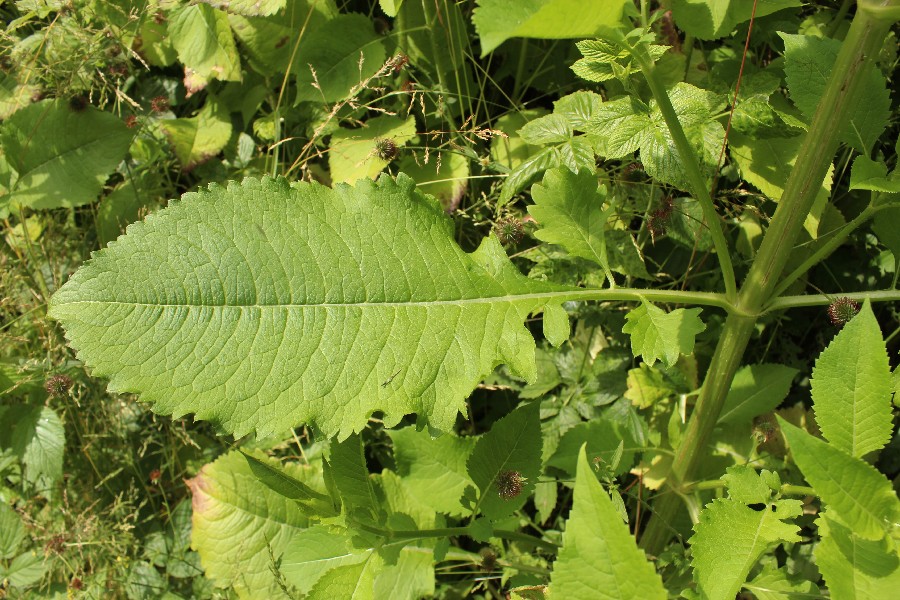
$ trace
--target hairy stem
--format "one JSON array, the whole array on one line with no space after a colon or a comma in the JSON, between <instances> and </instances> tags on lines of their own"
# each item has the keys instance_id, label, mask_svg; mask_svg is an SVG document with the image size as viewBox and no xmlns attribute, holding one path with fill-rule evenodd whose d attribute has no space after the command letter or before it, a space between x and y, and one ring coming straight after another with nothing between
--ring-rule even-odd
<instances>
[{"instance_id":1,"label":"hairy stem","mask_svg":"<svg viewBox=\"0 0 900 600\"><path fill-rule=\"evenodd\" d=\"M694 150L687 138L664 86L657 76L653 62L644 52L637 51L632 54L638 63L665 121L682 162L691 190L701 206L706 224L710 231L725 286L725 295L731 302L736 296L736 281L729 248L705 178L702 173L698 159Z\"/></svg>"},{"instance_id":2,"label":"hairy stem","mask_svg":"<svg viewBox=\"0 0 900 600\"><path fill-rule=\"evenodd\" d=\"M782 197L737 299L735 309L727 320L681 443L674 458L668 484L678 491L691 480L700 458L704 455L730 386L751 336L758 316L767 304L771 310L778 303L770 301L818 190L838 147L838 129L833 124L845 119L863 82L862 72L868 56L876 56L892 23L884 14L892 15L891 7L900 9L900 0L862 1L838 56L795 166L789 177ZM669 525L679 509L681 501L676 493L660 496L641 541L645 550L654 556L662 550L670 537ZM867 10L870 5L878 10Z\"/></svg>"}]
</instances>

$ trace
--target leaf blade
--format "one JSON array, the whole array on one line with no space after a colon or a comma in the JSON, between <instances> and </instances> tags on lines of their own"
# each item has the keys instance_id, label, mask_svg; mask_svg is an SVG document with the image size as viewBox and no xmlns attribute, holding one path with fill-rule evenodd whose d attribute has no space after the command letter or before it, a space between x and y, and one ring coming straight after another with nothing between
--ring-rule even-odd
<instances>
[{"instance_id":1,"label":"leaf blade","mask_svg":"<svg viewBox=\"0 0 900 600\"><path fill-rule=\"evenodd\" d=\"M110 389L139 392L160 412L181 415L191 412L239 435L252 431L275 434L301 422L315 423L327 434L345 437L362 428L373 410L383 410L389 427L407 413L418 413L436 429L450 430L467 394L501 361L528 381L535 376L534 340L522 323L527 315L550 302L564 301L566 288L526 279L509 261L496 239L489 237L475 253L465 254L453 240L451 223L436 202L416 191L411 179L382 177L377 183L367 180L332 190L316 184L289 184L283 180L253 180L186 195L185 199L130 227L128 234L93 256L51 299L51 314L63 323L71 343L97 376L110 376Z\"/></svg>"}]
</instances>

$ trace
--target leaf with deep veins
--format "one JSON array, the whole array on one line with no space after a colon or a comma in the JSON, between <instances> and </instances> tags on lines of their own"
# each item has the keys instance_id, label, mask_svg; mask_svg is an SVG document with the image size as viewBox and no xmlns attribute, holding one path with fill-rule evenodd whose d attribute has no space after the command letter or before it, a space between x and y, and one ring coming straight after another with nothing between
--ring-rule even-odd
<instances>
[{"instance_id":1,"label":"leaf with deep veins","mask_svg":"<svg viewBox=\"0 0 900 600\"><path fill-rule=\"evenodd\" d=\"M183 196L183 200L128 228L127 235L97 253L51 299L50 314L61 322L79 357L99 375L109 377L111 390L141 393L157 412L179 416L192 412L239 436L254 430L267 436L303 422L315 423L326 435L346 436L362 429L372 412L382 411L388 427L408 413L417 413L436 429L449 430L472 388L500 362L528 381L535 377L534 340L522 323L528 314L568 298L569 290L523 277L509 261L496 238L487 238L478 250L468 255L454 241L452 224L435 201L417 191L409 177L383 177L377 182L365 180L352 187L252 179Z\"/></svg>"}]
</instances>

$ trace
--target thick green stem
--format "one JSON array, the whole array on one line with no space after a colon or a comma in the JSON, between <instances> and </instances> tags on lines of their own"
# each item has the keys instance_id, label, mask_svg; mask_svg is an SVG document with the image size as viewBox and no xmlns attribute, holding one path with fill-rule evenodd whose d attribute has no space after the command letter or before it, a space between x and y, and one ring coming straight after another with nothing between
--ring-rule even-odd
<instances>
[{"instance_id":1,"label":"thick green stem","mask_svg":"<svg viewBox=\"0 0 900 600\"><path fill-rule=\"evenodd\" d=\"M702 173L698 159L694 150L687 138L664 86L657 76L652 60L638 49L633 54L639 65L669 130L685 171L691 190L702 208L704 219L712 238L725 286L725 294L730 302L736 298L736 281L728 245L705 178Z\"/></svg>"},{"instance_id":2,"label":"thick green stem","mask_svg":"<svg viewBox=\"0 0 900 600\"><path fill-rule=\"evenodd\" d=\"M737 298L736 311L729 315L683 438L674 458L668 484L678 491L690 480L701 456L706 454L706 448L758 317L770 300L838 146L838 129L833 124L845 120L863 81L862 74L867 57L876 55L892 23L883 17L894 13L889 9L900 8L900 0L862 0L836 61L795 166L786 184L784 193L764 237L756 258ZM678 494L664 494L654 505L654 513L641 540L643 548L654 556L661 551L670 537L669 524L681 506Z\"/></svg>"}]
</instances>

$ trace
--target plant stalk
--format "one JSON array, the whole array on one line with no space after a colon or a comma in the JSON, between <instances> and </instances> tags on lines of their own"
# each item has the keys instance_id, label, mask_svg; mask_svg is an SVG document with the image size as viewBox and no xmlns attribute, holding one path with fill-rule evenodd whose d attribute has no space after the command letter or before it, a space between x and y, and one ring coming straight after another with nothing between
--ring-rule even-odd
<instances>
[{"instance_id":1,"label":"plant stalk","mask_svg":"<svg viewBox=\"0 0 900 600\"><path fill-rule=\"evenodd\" d=\"M653 62L644 52L637 51L632 53L638 63L669 130L685 170L685 174L691 186L691 190L702 208L704 219L712 238L725 286L725 295L730 302L736 298L736 281L728 244L724 235L721 223L705 179L701 171L699 162L693 148L688 140L665 88L657 76Z\"/></svg>"},{"instance_id":2,"label":"plant stalk","mask_svg":"<svg viewBox=\"0 0 900 600\"><path fill-rule=\"evenodd\" d=\"M727 319L698 399L675 457L667 483L677 492L690 480L709 442L734 376L749 341L759 314L770 301L818 190L838 147L838 129L833 124L845 120L863 83L863 71L867 58L877 54L892 23L891 17L900 9L900 0L860 0L859 7L836 61L795 166L789 177L782 197L765 234L758 253L737 298L736 309ZM650 555L659 555L670 538L669 524L680 508L681 501L677 493L662 495L654 505L654 512L641 539L641 545Z\"/></svg>"}]
</instances>

